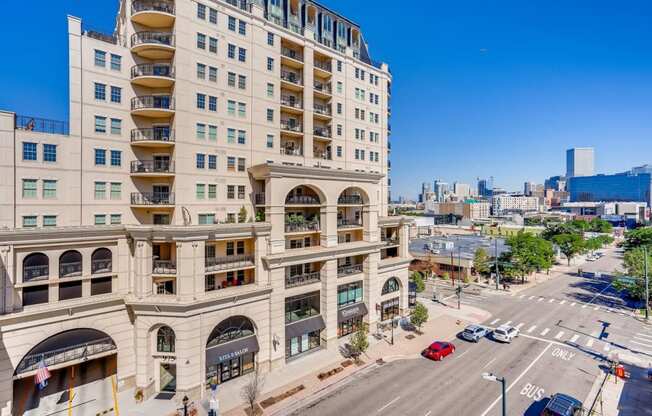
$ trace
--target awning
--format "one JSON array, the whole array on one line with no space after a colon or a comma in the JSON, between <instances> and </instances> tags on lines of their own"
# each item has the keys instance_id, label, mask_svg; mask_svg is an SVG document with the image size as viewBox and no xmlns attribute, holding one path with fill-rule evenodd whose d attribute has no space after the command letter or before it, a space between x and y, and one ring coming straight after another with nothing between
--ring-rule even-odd
<instances>
[{"instance_id":1,"label":"awning","mask_svg":"<svg viewBox=\"0 0 652 416\"><path fill-rule=\"evenodd\" d=\"M360 303L353 304L345 307L338 310L338 322L342 322L345 321L366 315L368 312L366 305L362 302L358 302Z\"/></svg>"},{"instance_id":2,"label":"awning","mask_svg":"<svg viewBox=\"0 0 652 416\"><path fill-rule=\"evenodd\" d=\"M286 325L285 329L286 339L301 336L308 333L321 330L325 328L325 324L321 315L319 315L309 318L287 325Z\"/></svg>"},{"instance_id":3,"label":"awning","mask_svg":"<svg viewBox=\"0 0 652 416\"><path fill-rule=\"evenodd\" d=\"M214 365L243 355L248 353L259 352L259 345L257 341L257 337L254 335L231 341L227 343L217 345L206 349L206 365Z\"/></svg>"}]
</instances>

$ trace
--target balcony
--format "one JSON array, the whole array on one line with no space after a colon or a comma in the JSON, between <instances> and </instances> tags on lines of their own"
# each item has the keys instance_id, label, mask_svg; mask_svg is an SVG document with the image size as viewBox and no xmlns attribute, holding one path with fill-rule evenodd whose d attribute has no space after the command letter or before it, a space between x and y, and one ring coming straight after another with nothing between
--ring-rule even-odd
<instances>
[{"instance_id":1,"label":"balcony","mask_svg":"<svg viewBox=\"0 0 652 416\"><path fill-rule=\"evenodd\" d=\"M205 258L205 270L207 273L211 272L222 271L230 269L241 269L255 266L254 255L242 255L236 255Z\"/></svg>"},{"instance_id":2,"label":"balcony","mask_svg":"<svg viewBox=\"0 0 652 416\"><path fill-rule=\"evenodd\" d=\"M285 70L281 70L281 86L290 90L299 91L303 91L303 81L300 75L294 72Z\"/></svg>"},{"instance_id":3,"label":"balcony","mask_svg":"<svg viewBox=\"0 0 652 416\"><path fill-rule=\"evenodd\" d=\"M65 135L69 135L69 124L64 121L53 120L41 118L22 115L15 115L15 129L20 130L50 134Z\"/></svg>"},{"instance_id":4,"label":"balcony","mask_svg":"<svg viewBox=\"0 0 652 416\"><path fill-rule=\"evenodd\" d=\"M396 246L400 245L398 237L394 236L381 236L381 241L386 244L384 245L391 246Z\"/></svg>"},{"instance_id":5,"label":"balcony","mask_svg":"<svg viewBox=\"0 0 652 416\"><path fill-rule=\"evenodd\" d=\"M134 176L163 177L174 176L174 161L166 160L148 160L144 161L132 161L130 166L131 170L131 175Z\"/></svg>"},{"instance_id":6,"label":"balcony","mask_svg":"<svg viewBox=\"0 0 652 416\"><path fill-rule=\"evenodd\" d=\"M320 280L320 271L315 271L317 272L306 273L298 275L290 276L286 276L285 281L285 288L287 289L306 285L319 282Z\"/></svg>"},{"instance_id":7,"label":"balcony","mask_svg":"<svg viewBox=\"0 0 652 416\"><path fill-rule=\"evenodd\" d=\"M131 51L136 54L146 59L159 60L170 60L174 54L175 48L175 37L172 33L166 32L156 32L145 31L134 33L131 38Z\"/></svg>"},{"instance_id":8,"label":"balcony","mask_svg":"<svg viewBox=\"0 0 652 416\"><path fill-rule=\"evenodd\" d=\"M51 368L63 364L74 361L93 359L97 355L113 351L117 351L117 347L109 336L108 337L83 343L68 346L41 353L27 355L21 361L15 373L20 374L37 370L41 362Z\"/></svg>"},{"instance_id":9,"label":"balcony","mask_svg":"<svg viewBox=\"0 0 652 416\"><path fill-rule=\"evenodd\" d=\"M43 265L27 266L23 267L23 281L28 282L26 281L30 281L47 280L49 277L49 265L45 264Z\"/></svg>"},{"instance_id":10,"label":"balcony","mask_svg":"<svg viewBox=\"0 0 652 416\"><path fill-rule=\"evenodd\" d=\"M280 149L280 153L281 155L292 156L303 156L303 153L302 148L292 147L283 147L283 145Z\"/></svg>"},{"instance_id":11,"label":"balcony","mask_svg":"<svg viewBox=\"0 0 652 416\"><path fill-rule=\"evenodd\" d=\"M338 266L338 277L343 277L355 274L362 273L363 271L363 264L354 264L350 265Z\"/></svg>"},{"instance_id":12,"label":"balcony","mask_svg":"<svg viewBox=\"0 0 652 416\"><path fill-rule=\"evenodd\" d=\"M314 89L314 95L320 98L325 99L330 99L332 94L331 85L326 83L323 83L318 81L314 81L313 85Z\"/></svg>"},{"instance_id":13,"label":"balcony","mask_svg":"<svg viewBox=\"0 0 652 416\"><path fill-rule=\"evenodd\" d=\"M314 103L313 108L315 118L325 120L330 120L332 117L332 112L331 107L330 105L326 105Z\"/></svg>"},{"instance_id":14,"label":"balcony","mask_svg":"<svg viewBox=\"0 0 652 416\"><path fill-rule=\"evenodd\" d=\"M304 62L303 54L299 51L294 50L287 47L281 47L281 60L282 64L292 68L301 69L303 66L303 60Z\"/></svg>"},{"instance_id":15,"label":"balcony","mask_svg":"<svg viewBox=\"0 0 652 416\"><path fill-rule=\"evenodd\" d=\"M136 85L151 88L169 88L174 84L175 78L174 67L169 63L151 63L135 65L131 69L131 82Z\"/></svg>"},{"instance_id":16,"label":"balcony","mask_svg":"<svg viewBox=\"0 0 652 416\"><path fill-rule=\"evenodd\" d=\"M294 114L299 114L299 115L303 113L303 104L302 100L290 95L281 95L281 109L282 111Z\"/></svg>"},{"instance_id":17,"label":"balcony","mask_svg":"<svg viewBox=\"0 0 652 416\"><path fill-rule=\"evenodd\" d=\"M315 150L313 152L313 157L317 159L328 160L332 160L332 153L327 151Z\"/></svg>"},{"instance_id":18,"label":"balcony","mask_svg":"<svg viewBox=\"0 0 652 416\"><path fill-rule=\"evenodd\" d=\"M137 146L148 147L173 146L175 142L175 137L174 130L167 128L162 128L157 128L135 129L131 130L131 145Z\"/></svg>"},{"instance_id":19,"label":"balcony","mask_svg":"<svg viewBox=\"0 0 652 416\"><path fill-rule=\"evenodd\" d=\"M362 228L363 224L361 219L338 219L337 222L337 228L340 229Z\"/></svg>"},{"instance_id":20,"label":"balcony","mask_svg":"<svg viewBox=\"0 0 652 416\"><path fill-rule=\"evenodd\" d=\"M287 197L286 196L285 205L313 205L317 206L321 204L318 198L314 196L306 195L291 195Z\"/></svg>"},{"instance_id":21,"label":"balcony","mask_svg":"<svg viewBox=\"0 0 652 416\"><path fill-rule=\"evenodd\" d=\"M303 137L303 124L295 122L290 122L287 120L281 120L280 125L282 132L290 136L299 137Z\"/></svg>"},{"instance_id":22,"label":"balcony","mask_svg":"<svg viewBox=\"0 0 652 416\"><path fill-rule=\"evenodd\" d=\"M173 26L175 19L175 9L173 1L157 0L133 0L131 8L131 18L132 22L154 28L167 28Z\"/></svg>"},{"instance_id":23,"label":"balcony","mask_svg":"<svg viewBox=\"0 0 652 416\"><path fill-rule=\"evenodd\" d=\"M163 118L170 117L175 113L174 98L169 95L157 95L155 96L145 96L133 97L131 101L131 111L132 115L155 118Z\"/></svg>"},{"instance_id":24,"label":"balcony","mask_svg":"<svg viewBox=\"0 0 652 416\"><path fill-rule=\"evenodd\" d=\"M285 222L285 233L310 233L319 232L320 228L318 221L307 221L303 222Z\"/></svg>"},{"instance_id":25,"label":"balcony","mask_svg":"<svg viewBox=\"0 0 652 416\"><path fill-rule=\"evenodd\" d=\"M164 207L168 207L173 208L175 203L175 194L170 192L166 193L158 192L140 193L136 192L131 194L131 205L133 206L152 207L150 206Z\"/></svg>"},{"instance_id":26,"label":"balcony","mask_svg":"<svg viewBox=\"0 0 652 416\"><path fill-rule=\"evenodd\" d=\"M315 135L317 139L323 138L321 139L331 139L332 137L332 132L330 128L322 127L316 127L313 129L314 137Z\"/></svg>"},{"instance_id":27,"label":"balcony","mask_svg":"<svg viewBox=\"0 0 652 416\"><path fill-rule=\"evenodd\" d=\"M317 75L321 77L327 77L331 76L332 72L332 66L330 62L322 60L316 59L314 61L314 70Z\"/></svg>"},{"instance_id":28,"label":"balcony","mask_svg":"<svg viewBox=\"0 0 652 416\"><path fill-rule=\"evenodd\" d=\"M153 260L152 265L152 273L158 275L175 275L177 271L176 261L172 260Z\"/></svg>"},{"instance_id":29,"label":"balcony","mask_svg":"<svg viewBox=\"0 0 652 416\"><path fill-rule=\"evenodd\" d=\"M341 195L338 199L338 205L361 205L363 204L363 200L361 196L359 195Z\"/></svg>"}]
</instances>

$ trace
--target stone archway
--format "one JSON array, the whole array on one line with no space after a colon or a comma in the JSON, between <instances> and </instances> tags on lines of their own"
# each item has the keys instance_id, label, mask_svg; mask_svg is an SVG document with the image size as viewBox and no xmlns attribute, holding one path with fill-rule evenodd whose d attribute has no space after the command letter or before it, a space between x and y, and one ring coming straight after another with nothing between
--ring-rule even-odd
<instances>
[{"instance_id":1,"label":"stone archway","mask_svg":"<svg viewBox=\"0 0 652 416\"><path fill-rule=\"evenodd\" d=\"M242 315L236 315L223 320L214 327L209 336L206 343L206 376L207 382L220 384L251 372L255 369L256 361L256 355L260 349L256 333L256 329L253 321Z\"/></svg>"}]
</instances>

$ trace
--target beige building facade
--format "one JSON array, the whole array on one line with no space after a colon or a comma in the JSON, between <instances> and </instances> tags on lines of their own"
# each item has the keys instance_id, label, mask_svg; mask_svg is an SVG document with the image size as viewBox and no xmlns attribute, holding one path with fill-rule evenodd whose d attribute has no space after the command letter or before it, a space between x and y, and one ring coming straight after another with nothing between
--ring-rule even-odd
<instances>
[{"instance_id":1,"label":"beige building facade","mask_svg":"<svg viewBox=\"0 0 652 416\"><path fill-rule=\"evenodd\" d=\"M409 219L387 215L388 196L391 74L386 64L373 63L358 25L311 0L274 1L136 0L120 2L114 34L108 36L83 28L80 18L69 17L70 122L57 122L0 111L0 274L2 285L0 404L2 415L60 412L73 403L60 400L74 388L78 415L113 409L121 392L130 391L138 401L164 392L176 398L204 399L211 383L223 384L258 367L267 373L310 354L339 347L340 340L364 324L374 325L406 313L408 307ZM35 388L35 376L45 366L51 374L47 388ZM92 396L94 405L82 404Z\"/></svg>"}]
</instances>

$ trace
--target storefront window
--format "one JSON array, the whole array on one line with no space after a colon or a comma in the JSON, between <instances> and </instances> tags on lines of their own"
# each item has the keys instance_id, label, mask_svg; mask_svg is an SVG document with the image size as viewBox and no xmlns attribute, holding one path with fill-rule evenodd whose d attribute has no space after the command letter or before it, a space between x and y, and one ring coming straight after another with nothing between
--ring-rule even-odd
<instances>
[{"instance_id":1,"label":"storefront window","mask_svg":"<svg viewBox=\"0 0 652 416\"><path fill-rule=\"evenodd\" d=\"M320 331L314 331L300 336L289 338L291 339L286 340L286 357L291 357L311 350L320 347Z\"/></svg>"},{"instance_id":2,"label":"storefront window","mask_svg":"<svg viewBox=\"0 0 652 416\"><path fill-rule=\"evenodd\" d=\"M244 345L237 344L255 338L254 328L252 322L244 316L235 316L225 319L216 326L209 337L207 344L206 387L210 387L211 382L222 383L253 371L255 367L255 356L258 349L257 341L252 345ZM221 351L220 352L211 356L210 351ZM221 350L228 346L234 347Z\"/></svg>"},{"instance_id":3,"label":"storefront window","mask_svg":"<svg viewBox=\"0 0 652 416\"><path fill-rule=\"evenodd\" d=\"M338 307L340 307L354 303L361 302L363 298L363 285L362 281L352 283L338 286Z\"/></svg>"},{"instance_id":4,"label":"storefront window","mask_svg":"<svg viewBox=\"0 0 652 416\"><path fill-rule=\"evenodd\" d=\"M313 292L308 294L287 298L285 301L285 320L286 324L298 321L309 317L318 315L320 312L320 292Z\"/></svg>"},{"instance_id":5,"label":"storefront window","mask_svg":"<svg viewBox=\"0 0 652 416\"><path fill-rule=\"evenodd\" d=\"M381 303L381 321L389 320L395 317L399 316L400 311L399 310L399 298L395 298Z\"/></svg>"},{"instance_id":6,"label":"storefront window","mask_svg":"<svg viewBox=\"0 0 652 416\"><path fill-rule=\"evenodd\" d=\"M338 337L342 337L351 334L355 332L362 326L363 322L363 316L359 316L349 320L338 323Z\"/></svg>"}]
</instances>

